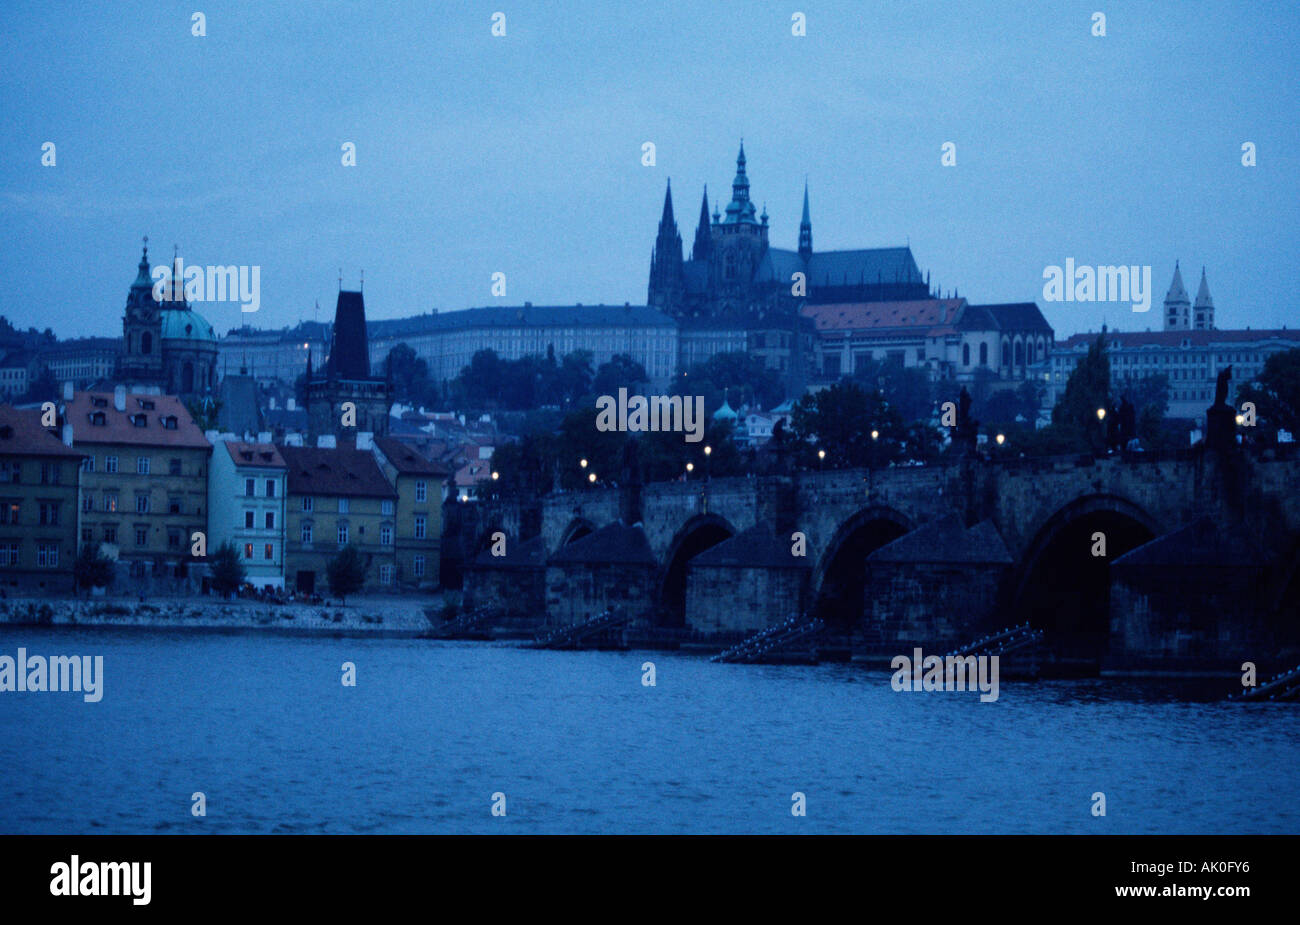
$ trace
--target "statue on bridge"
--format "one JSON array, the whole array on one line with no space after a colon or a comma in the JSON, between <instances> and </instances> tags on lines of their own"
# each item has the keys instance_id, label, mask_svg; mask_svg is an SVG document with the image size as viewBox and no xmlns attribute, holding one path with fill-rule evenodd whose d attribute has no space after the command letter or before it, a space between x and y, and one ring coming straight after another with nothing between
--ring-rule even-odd
<instances>
[{"instance_id":1,"label":"statue on bridge","mask_svg":"<svg viewBox=\"0 0 1300 925\"><path fill-rule=\"evenodd\" d=\"M1219 371L1216 381L1214 404L1206 411L1206 428L1205 445L1211 449L1225 452L1234 448L1236 444L1236 411L1227 401L1229 385L1232 374L1232 366L1230 365Z\"/></svg>"},{"instance_id":2,"label":"statue on bridge","mask_svg":"<svg viewBox=\"0 0 1300 925\"><path fill-rule=\"evenodd\" d=\"M971 416L970 411L973 401L966 387L963 386L959 395L957 413L957 419L954 437L954 443L964 451L973 453L977 445L977 437L979 421Z\"/></svg>"}]
</instances>

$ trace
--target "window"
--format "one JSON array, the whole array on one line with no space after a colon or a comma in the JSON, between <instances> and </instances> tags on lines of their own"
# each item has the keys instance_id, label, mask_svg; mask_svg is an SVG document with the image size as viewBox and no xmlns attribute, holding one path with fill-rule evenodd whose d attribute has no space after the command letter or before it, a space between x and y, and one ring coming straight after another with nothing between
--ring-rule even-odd
<instances>
[{"instance_id":1,"label":"window","mask_svg":"<svg viewBox=\"0 0 1300 925\"><path fill-rule=\"evenodd\" d=\"M0 465L0 482L11 483L16 484L21 482L21 462L2 462Z\"/></svg>"},{"instance_id":2,"label":"window","mask_svg":"<svg viewBox=\"0 0 1300 925\"><path fill-rule=\"evenodd\" d=\"M350 513L350 507L349 498L345 497L340 497L338 503L338 513L343 514Z\"/></svg>"},{"instance_id":3,"label":"window","mask_svg":"<svg viewBox=\"0 0 1300 925\"><path fill-rule=\"evenodd\" d=\"M20 544L16 542L10 542L8 543L0 543L0 566L16 566L20 564Z\"/></svg>"},{"instance_id":4,"label":"window","mask_svg":"<svg viewBox=\"0 0 1300 925\"><path fill-rule=\"evenodd\" d=\"M118 456L106 456L104 463L104 471L111 474L118 472Z\"/></svg>"},{"instance_id":5,"label":"window","mask_svg":"<svg viewBox=\"0 0 1300 925\"><path fill-rule=\"evenodd\" d=\"M391 585L393 578L393 565L381 565L379 569L379 575L380 583L384 585Z\"/></svg>"},{"instance_id":6,"label":"window","mask_svg":"<svg viewBox=\"0 0 1300 925\"><path fill-rule=\"evenodd\" d=\"M380 540L381 545L387 546L392 545L393 535L393 528L389 525L381 525Z\"/></svg>"},{"instance_id":7,"label":"window","mask_svg":"<svg viewBox=\"0 0 1300 925\"><path fill-rule=\"evenodd\" d=\"M21 506L20 502L15 501L11 502L5 502L0 508L0 524L12 524L16 525L20 523L20 514Z\"/></svg>"},{"instance_id":8,"label":"window","mask_svg":"<svg viewBox=\"0 0 1300 925\"><path fill-rule=\"evenodd\" d=\"M264 559L269 560L273 560L274 556L274 546L271 542L264 545Z\"/></svg>"},{"instance_id":9,"label":"window","mask_svg":"<svg viewBox=\"0 0 1300 925\"><path fill-rule=\"evenodd\" d=\"M59 522L59 504L51 502L42 502L39 506L39 524L43 526L56 526Z\"/></svg>"},{"instance_id":10,"label":"window","mask_svg":"<svg viewBox=\"0 0 1300 925\"><path fill-rule=\"evenodd\" d=\"M150 496L146 493L137 493L135 497L135 507L136 513L149 513L150 509Z\"/></svg>"},{"instance_id":11,"label":"window","mask_svg":"<svg viewBox=\"0 0 1300 925\"><path fill-rule=\"evenodd\" d=\"M169 469L169 475L178 476L182 474L182 460L177 458L171 458L168 463Z\"/></svg>"},{"instance_id":12,"label":"window","mask_svg":"<svg viewBox=\"0 0 1300 925\"><path fill-rule=\"evenodd\" d=\"M275 512L265 512L265 529L275 529Z\"/></svg>"},{"instance_id":13,"label":"window","mask_svg":"<svg viewBox=\"0 0 1300 925\"><path fill-rule=\"evenodd\" d=\"M981 366L987 366L988 362L988 344L985 342L980 344L979 351L979 362Z\"/></svg>"},{"instance_id":14,"label":"window","mask_svg":"<svg viewBox=\"0 0 1300 925\"><path fill-rule=\"evenodd\" d=\"M150 474L150 457L137 457L137 474L146 475Z\"/></svg>"},{"instance_id":15,"label":"window","mask_svg":"<svg viewBox=\"0 0 1300 925\"><path fill-rule=\"evenodd\" d=\"M179 549L181 545L181 531L176 528L169 528L167 535L167 544L169 549Z\"/></svg>"},{"instance_id":16,"label":"window","mask_svg":"<svg viewBox=\"0 0 1300 925\"><path fill-rule=\"evenodd\" d=\"M109 525L104 527L104 542L112 544L116 544L117 540L117 526Z\"/></svg>"},{"instance_id":17,"label":"window","mask_svg":"<svg viewBox=\"0 0 1300 925\"><path fill-rule=\"evenodd\" d=\"M86 527L81 529L81 539L84 544L89 544L93 542L93 529L89 527Z\"/></svg>"},{"instance_id":18,"label":"window","mask_svg":"<svg viewBox=\"0 0 1300 925\"><path fill-rule=\"evenodd\" d=\"M338 525L337 534L337 541L340 546L346 546L349 540L349 529L347 523L342 523Z\"/></svg>"},{"instance_id":19,"label":"window","mask_svg":"<svg viewBox=\"0 0 1300 925\"><path fill-rule=\"evenodd\" d=\"M174 497L170 497L168 501L168 510L169 514L182 514L182 503L180 498Z\"/></svg>"},{"instance_id":20,"label":"window","mask_svg":"<svg viewBox=\"0 0 1300 925\"><path fill-rule=\"evenodd\" d=\"M271 498L276 497L276 481L273 479L267 479L265 483L265 491L266 497Z\"/></svg>"},{"instance_id":21,"label":"window","mask_svg":"<svg viewBox=\"0 0 1300 925\"><path fill-rule=\"evenodd\" d=\"M425 502L427 499L427 482L422 480L415 482L415 502Z\"/></svg>"},{"instance_id":22,"label":"window","mask_svg":"<svg viewBox=\"0 0 1300 925\"><path fill-rule=\"evenodd\" d=\"M305 544L310 544L312 541L312 523L306 522L301 525L301 542Z\"/></svg>"},{"instance_id":23,"label":"window","mask_svg":"<svg viewBox=\"0 0 1300 925\"><path fill-rule=\"evenodd\" d=\"M244 546L244 558L247 560L251 560L253 557L253 543L246 543Z\"/></svg>"},{"instance_id":24,"label":"window","mask_svg":"<svg viewBox=\"0 0 1300 925\"><path fill-rule=\"evenodd\" d=\"M424 514L416 514L414 517L414 539L425 539L427 530L427 516Z\"/></svg>"},{"instance_id":25,"label":"window","mask_svg":"<svg viewBox=\"0 0 1300 925\"><path fill-rule=\"evenodd\" d=\"M37 563L38 567L57 567L59 563L59 545L56 543L37 543Z\"/></svg>"},{"instance_id":26,"label":"window","mask_svg":"<svg viewBox=\"0 0 1300 925\"><path fill-rule=\"evenodd\" d=\"M95 455L88 455L83 461L83 470L91 473L95 472Z\"/></svg>"},{"instance_id":27,"label":"window","mask_svg":"<svg viewBox=\"0 0 1300 925\"><path fill-rule=\"evenodd\" d=\"M244 526L247 530L253 528L255 524L255 512L250 510L244 511Z\"/></svg>"},{"instance_id":28,"label":"window","mask_svg":"<svg viewBox=\"0 0 1300 925\"><path fill-rule=\"evenodd\" d=\"M249 478L245 480L245 497L255 497L255 479Z\"/></svg>"},{"instance_id":29,"label":"window","mask_svg":"<svg viewBox=\"0 0 1300 925\"><path fill-rule=\"evenodd\" d=\"M49 463L43 462L41 465L41 472L40 479L42 484L51 484L55 485L60 484L60 472L61 466L57 463Z\"/></svg>"},{"instance_id":30,"label":"window","mask_svg":"<svg viewBox=\"0 0 1300 925\"><path fill-rule=\"evenodd\" d=\"M313 511L313 500L312 496L302 496L301 511L309 513Z\"/></svg>"},{"instance_id":31,"label":"window","mask_svg":"<svg viewBox=\"0 0 1300 925\"><path fill-rule=\"evenodd\" d=\"M963 344L962 351L962 366L969 366L971 358L970 345L968 344Z\"/></svg>"},{"instance_id":32,"label":"window","mask_svg":"<svg viewBox=\"0 0 1300 925\"><path fill-rule=\"evenodd\" d=\"M162 420L162 425L164 429L173 430L178 430L178 420L176 416L172 415L167 415Z\"/></svg>"},{"instance_id":33,"label":"window","mask_svg":"<svg viewBox=\"0 0 1300 925\"><path fill-rule=\"evenodd\" d=\"M392 500L383 500L381 503L381 514L389 516L393 515L394 506Z\"/></svg>"},{"instance_id":34,"label":"window","mask_svg":"<svg viewBox=\"0 0 1300 925\"><path fill-rule=\"evenodd\" d=\"M135 544L138 546L148 546L148 527L135 527Z\"/></svg>"},{"instance_id":35,"label":"window","mask_svg":"<svg viewBox=\"0 0 1300 925\"><path fill-rule=\"evenodd\" d=\"M413 570L415 577L420 578L425 576L425 557L421 555L413 556Z\"/></svg>"},{"instance_id":36,"label":"window","mask_svg":"<svg viewBox=\"0 0 1300 925\"><path fill-rule=\"evenodd\" d=\"M104 512L115 513L118 509L118 496L117 492L104 491L103 496L103 508Z\"/></svg>"}]
</instances>

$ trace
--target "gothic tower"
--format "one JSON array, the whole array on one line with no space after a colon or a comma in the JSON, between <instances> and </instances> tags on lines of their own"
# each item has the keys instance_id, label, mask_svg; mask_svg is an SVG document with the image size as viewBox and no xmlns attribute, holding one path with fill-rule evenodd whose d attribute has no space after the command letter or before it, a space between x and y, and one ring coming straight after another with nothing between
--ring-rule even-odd
<instances>
[{"instance_id":1,"label":"gothic tower","mask_svg":"<svg viewBox=\"0 0 1300 925\"><path fill-rule=\"evenodd\" d=\"M1203 268L1197 296L1193 308L1195 330L1214 330L1214 307L1212 298L1209 291L1204 266Z\"/></svg>"},{"instance_id":2,"label":"gothic tower","mask_svg":"<svg viewBox=\"0 0 1300 925\"><path fill-rule=\"evenodd\" d=\"M733 183L733 195L725 210L725 215L720 223L715 221L711 229L713 237L710 274L712 279L717 280L723 304L716 307L724 312L748 308L755 295L752 283L756 271L768 247L768 228L766 210L760 222L750 195L743 141L737 159L737 171Z\"/></svg>"},{"instance_id":3,"label":"gothic tower","mask_svg":"<svg viewBox=\"0 0 1300 925\"><path fill-rule=\"evenodd\" d=\"M1175 273L1164 302L1164 330L1191 330L1190 302L1182 280L1179 265L1176 260Z\"/></svg>"},{"instance_id":4,"label":"gothic tower","mask_svg":"<svg viewBox=\"0 0 1300 925\"><path fill-rule=\"evenodd\" d=\"M146 236L136 279L131 285L123 318L123 342L118 361L118 378L140 383L161 383L164 374L162 351L162 324L161 309L153 294L153 281L147 256L147 238Z\"/></svg>"},{"instance_id":5,"label":"gothic tower","mask_svg":"<svg viewBox=\"0 0 1300 925\"><path fill-rule=\"evenodd\" d=\"M682 242L674 217L671 196L671 185L669 181L665 197L663 211L652 255L647 304L651 307L671 313L680 307L684 286Z\"/></svg>"},{"instance_id":6,"label":"gothic tower","mask_svg":"<svg viewBox=\"0 0 1300 925\"><path fill-rule=\"evenodd\" d=\"M387 435L389 411L392 403L390 386L386 379L371 375L363 296L361 292L340 290L327 361L322 369L313 374L308 356L306 400L310 438L314 440L323 435L334 435L338 446L355 446L357 432L370 432L377 436Z\"/></svg>"}]
</instances>

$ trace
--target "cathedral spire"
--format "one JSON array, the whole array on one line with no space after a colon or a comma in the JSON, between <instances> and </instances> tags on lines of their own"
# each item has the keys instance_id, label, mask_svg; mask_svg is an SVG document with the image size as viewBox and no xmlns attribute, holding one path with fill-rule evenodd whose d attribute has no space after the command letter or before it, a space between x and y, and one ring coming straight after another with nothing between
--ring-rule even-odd
<instances>
[{"instance_id":1,"label":"cathedral spire","mask_svg":"<svg viewBox=\"0 0 1300 925\"><path fill-rule=\"evenodd\" d=\"M755 207L750 199L749 188L749 181L746 171L746 157L744 151L742 139L737 160L737 170L733 185L733 198L726 208L725 224L756 224Z\"/></svg>"},{"instance_id":2,"label":"cathedral spire","mask_svg":"<svg viewBox=\"0 0 1300 925\"><path fill-rule=\"evenodd\" d=\"M1199 330L1209 330L1214 328L1214 304L1208 288L1205 269L1203 265L1201 278L1193 309L1195 328Z\"/></svg>"},{"instance_id":3,"label":"cathedral spire","mask_svg":"<svg viewBox=\"0 0 1300 925\"><path fill-rule=\"evenodd\" d=\"M801 224L800 223L798 252L805 260L812 255L812 235L807 178L805 184Z\"/></svg>"},{"instance_id":4,"label":"cathedral spire","mask_svg":"<svg viewBox=\"0 0 1300 925\"><path fill-rule=\"evenodd\" d=\"M1182 280L1179 262L1176 261L1175 272L1164 302L1164 330L1187 330L1191 328L1190 303Z\"/></svg>"},{"instance_id":5,"label":"cathedral spire","mask_svg":"<svg viewBox=\"0 0 1300 925\"><path fill-rule=\"evenodd\" d=\"M707 195L707 185L705 185L701 208L692 251L691 259L698 261L707 260L712 250L712 240L710 226L710 218Z\"/></svg>"},{"instance_id":6,"label":"cathedral spire","mask_svg":"<svg viewBox=\"0 0 1300 925\"><path fill-rule=\"evenodd\" d=\"M652 251L651 270L648 291L648 304L654 307L668 307L677 302L683 283L683 268L682 241L673 215L670 180L654 247Z\"/></svg>"}]
</instances>

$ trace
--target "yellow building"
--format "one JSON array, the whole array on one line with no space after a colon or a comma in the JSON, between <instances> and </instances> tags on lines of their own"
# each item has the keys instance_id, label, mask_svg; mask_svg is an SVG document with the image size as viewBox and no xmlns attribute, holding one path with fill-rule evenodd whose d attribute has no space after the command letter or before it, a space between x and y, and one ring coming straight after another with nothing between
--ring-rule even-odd
<instances>
[{"instance_id":1,"label":"yellow building","mask_svg":"<svg viewBox=\"0 0 1300 925\"><path fill-rule=\"evenodd\" d=\"M77 553L77 507L81 454L41 426L41 411L0 406L0 587L8 593L50 592L65 593L73 591L73 566Z\"/></svg>"},{"instance_id":2,"label":"yellow building","mask_svg":"<svg viewBox=\"0 0 1300 925\"><path fill-rule=\"evenodd\" d=\"M193 534L207 532L207 482L211 445L177 396L130 393L120 385L112 392L78 392L65 402L64 420L73 427L73 446L85 454L80 487L80 538L83 545L94 544L120 563L115 588L140 593L188 593L199 588L202 570L191 570Z\"/></svg>"},{"instance_id":3,"label":"yellow building","mask_svg":"<svg viewBox=\"0 0 1300 925\"><path fill-rule=\"evenodd\" d=\"M397 493L384 476L372 452L350 448L277 445L287 470L285 557L284 573L287 587L304 594L329 595L327 564L349 543L357 548L366 564L365 593L388 592L396 590L396 515Z\"/></svg>"},{"instance_id":4,"label":"yellow building","mask_svg":"<svg viewBox=\"0 0 1300 925\"><path fill-rule=\"evenodd\" d=\"M395 487L397 494L395 535L396 553L396 583L402 588L431 589L438 587L440 582L439 566L441 529L442 486L449 473L447 468L426 458L410 446L393 437L379 437L374 440L375 455L387 479Z\"/></svg>"}]
</instances>

